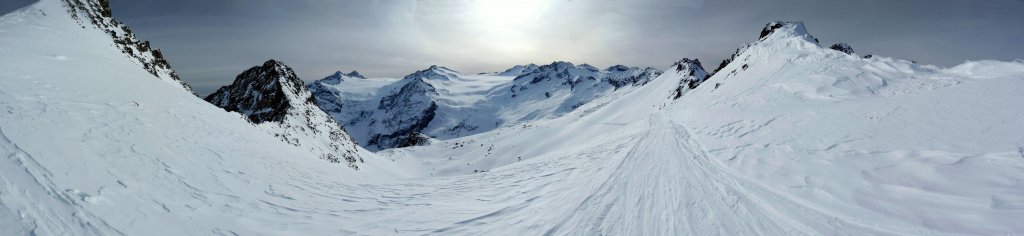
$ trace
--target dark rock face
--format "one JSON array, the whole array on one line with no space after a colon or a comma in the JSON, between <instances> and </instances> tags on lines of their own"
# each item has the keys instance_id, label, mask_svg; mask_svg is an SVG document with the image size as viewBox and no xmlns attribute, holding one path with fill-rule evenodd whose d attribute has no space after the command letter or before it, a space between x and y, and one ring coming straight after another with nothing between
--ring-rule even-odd
<instances>
[{"instance_id":1,"label":"dark rock face","mask_svg":"<svg viewBox=\"0 0 1024 236\"><path fill-rule=\"evenodd\" d=\"M458 76L456 71L444 67L435 65L408 75L393 85L393 89L381 91L380 97L367 100L346 98L338 89L340 80L336 79L336 74L310 84L308 88L317 99L316 104L322 109L331 115L337 122L349 127L354 131L359 142L366 148L370 150L381 150L426 144L430 137L423 131L434 121L440 106L435 99L439 91L429 82L449 80ZM351 73L340 76L346 79L355 78L358 73Z\"/></svg>"},{"instance_id":2,"label":"dark rock face","mask_svg":"<svg viewBox=\"0 0 1024 236\"><path fill-rule=\"evenodd\" d=\"M229 111L241 113L254 123L260 123L268 121L282 121L287 113L286 112L290 107L287 94L299 94L298 90L303 88L304 84L291 69L278 61L269 60L261 66L253 67L238 75L231 85L222 87L204 99L215 105Z\"/></svg>"},{"instance_id":3,"label":"dark rock face","mask_svg":"<svg viewBox=\"0 0 1024 236\"><path fill-rule=\"evenodd\" d=\"M695 59L683 58L683 59L673 64L675 71L683 76L683 77L673 95L673 99L678 99L682 97L685 92L696 88L706 81L711 76L703 68L699 60Z\"/></svg>"},{"instance_id":4,"label":"dark rock face","mask_svg":"<svg viewBox=\"0 0 1024 236\"><path fill-rule=\"evenodd\" d=\"M335 163L346 162L350 168L359 169L357 163L362 161L355 143L345 130L317 106L315 98L306 88L302 80L297 77L291 68L276 60L268 60L263 65L250 68L237 76L232 84L221 88L205 99L211 103L228 111L241 113L251 122L266 130L285 143L306 149L320 158Z\"/></svg>"},{"instance_id":5,"label":"dark rock face","mask_svg":"<svg viewBox=\"0 0 1024 236\"><path fill-rule=\"evenodd\" d=\"M132 60L141 65L147 71L159 78L177 83L188 92L193 92L190 86L182 81L163 56L159 49L151 48L149 41L139 41L128 26L123 24L112 17L112 13L110 9L108 0L62 0L67 12L84 27L88 24L104 31L112 37L115 46L118 48Z\"/></svg>"},{"instance_id":6,"label":"dark rock face","mask_svg":"<svg viewBox=\"0 0 1024 236\"><path fill-rule=\"evenodd\" d=\"M744 45L736 50L730 57L722 61L716 69L711 73L712 75L718 73L718 72L726 67L748 48L751 45Z\"/></svg>"},{"instance_id":7,"label":"dark rock face","mask_svg":"<svg viewBox=\"0 0 1024 236\"><path fill-rule=\"evenodd\" d=\"M381 149L406 147L424 144L426 140L421 133L435 117L438 105L428 94L436 93L435 88L422 80L436 76L435 73L418 73L405 77L411 81L403 86L395 93L382 98L377 108L385 115L382 120L378 120L382 126L391 128L393 132L382 134L376 134L371 137L367 144Z\"/></svg>"},{"instance_id":8,"label":"dark rock face","mask_svg":"<svg viewBox=\"0 0 1024 236\"><path fill-rule=\"evenodd\" d=\"M519 76L525 74L532 73L538 70L540 66L532 63L531 64L525 65L518 65L512 68L506 70L497 74L497 75L506 76Z\"/></svg>"},{"instance_id":9,"label":"dark rock face","mask_svg":"<svg viewBox=\"0 0 1024 236\"><path fill-rule=\"evenodd\" d=\"M845 43L838 43L833 45L829 48L831 49L842 52L848 54L853 54L855 53L851 46Z\"/></svg>"},{"instance_id":10,"label":"dark rock face","mask_svg":"<svg viewBox=\"0 0 1024 236\"><path fill-rule=\"evenodd\" d=\"M783 27L785 23L776 21L777 22L772 22L768 24L764 27L760 33L759 38L760 39L762 39L773 33L778 29Z\"/></svg>"},{"instance_id":11,"label":"dark rock face","mask_svg":"<svg viewBox=\"0 0 1024 236\"><path fill-rule=\"evenodd\" d=\"M371 137L368 143L381 149L392 148L397 148L422 145L428 141L428 137L421 133L430 123L434 119L438 107L435 102L431 102L429 106L425 110L407 119L412 123L406 124L390 134L376 134ZM396 116L388 120L401 120L402 118ZM393 123L386 120L385 123Z\"/></svg>"}]
</instances>

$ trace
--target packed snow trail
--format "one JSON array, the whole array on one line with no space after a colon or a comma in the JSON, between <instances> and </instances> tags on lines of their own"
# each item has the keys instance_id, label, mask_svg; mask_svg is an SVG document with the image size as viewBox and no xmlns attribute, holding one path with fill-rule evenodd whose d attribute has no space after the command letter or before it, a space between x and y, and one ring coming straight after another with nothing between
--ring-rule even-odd
<instances>
[{"instance_id":1,"label":"packed snow trail","mask_svg":"<svg viewBox=\"0 0 1024 236\"><path fill-rule=\"evenodd\" d=\"M763 206L751 200L742 189L708 163L710 159L693 146L689 136L681 126L670 124L658 114L649 119L650 126L621 161L614 167L615 171L584 201L580 203L571 215L549 231L548 234L617 235L635 234L644 235L692 235L707 234L730 235L780 235L811 234L811 230L784 215L773 215L770 206Z\"/></svg>"}]
</instances>

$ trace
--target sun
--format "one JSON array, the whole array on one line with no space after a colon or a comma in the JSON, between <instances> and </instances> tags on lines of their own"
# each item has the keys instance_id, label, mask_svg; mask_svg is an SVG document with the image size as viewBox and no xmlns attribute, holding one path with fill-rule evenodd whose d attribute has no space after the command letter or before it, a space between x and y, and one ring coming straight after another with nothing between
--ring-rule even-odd
<instances>
[{"instance_id":1,"label":"sun","mask_svg":"<svg viewBox=\"0 0 1024 236\"><path fill-rule=\"evenodd\" d=\"M477 38L484 46L505 57L514 57L526 55L533 51L538 43L537 30L545 13L551 6L553 0L478 0L470 2L473 16L472 21L479 28Z\"/></svg>"}]
</instances>

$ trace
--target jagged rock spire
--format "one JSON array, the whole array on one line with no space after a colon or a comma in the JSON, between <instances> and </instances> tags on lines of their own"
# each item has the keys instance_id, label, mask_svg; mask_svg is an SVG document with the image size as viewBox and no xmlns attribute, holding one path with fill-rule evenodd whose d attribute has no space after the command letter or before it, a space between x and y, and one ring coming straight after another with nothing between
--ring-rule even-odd
<instances>
[{"instance_id":1,"label":"jagged rock spire","mask_svg":"<svg viewBox=\"0 0 1024 236\"><path fill-rule=\"evenodd\" d=\"M300 99L299 90L304 88L304 83L295 74L291 68L276 60L268 60L263 65L250 68L237 76L232 84L221 88L205 99L211 103L228 111L238 112L244 115L251 121L255 123L260 123L268 121L281 121L289 108L293 105L291 100Z\"/></svg>"},{"instance_id":2,"label":"jagged rock spire","mask_svg":"<svg viewBox=\"0 0 1024 236\"><path fill-rule=\"evenodd\" d=\"M293 70L282 62L275 60L268 60L260 66L253 67L238 75L232 84L221 88L205 99L211 103L226 110L241 113L251 122L258 124L286 143L307 149L313 154L322 159L337 163L344 161L352 168L359 170L357 162L361 160L357 146L347 132L328 115L316 105L316 101L301 79L297 77Z\"/></svg>"},{"instance_id":3,"label":"jagged rock spire","mask_svg":"<svg viewBox=\"0 0 1024 236\"><path fill-rule=\"evenodd\" d=\"M683 59L673 64L676 73L680 74L682 78L673 96L673 99L679 99L685 92L696 88L709 78L711 76L706 72L698 59L683 58Z\"/></svg>"},{"instance_id":4,"label":"jagged rock spire","mask_svg":"<svg viewBox=\"0 0 1024 236\"><path fill-rule=\"evenodd\" d=\"M849 45L845 43L837 43L833 45L829 48L831 49L842 52L848 54L853 54L855 53L852 47Z\"/></svg>"}]
</instances>

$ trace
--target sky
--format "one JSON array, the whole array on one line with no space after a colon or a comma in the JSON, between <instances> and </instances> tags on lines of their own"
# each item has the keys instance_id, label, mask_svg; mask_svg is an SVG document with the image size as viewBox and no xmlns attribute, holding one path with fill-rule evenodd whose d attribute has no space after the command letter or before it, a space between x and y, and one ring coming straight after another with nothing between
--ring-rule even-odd
<instances>
[{"instance_id":1,"label":"sky","mask_svg":"<svg viewBox=\"0 0 1024 236\"><path fill-rule=\"evenodd\" d=\"M399 77L433 65L441 65L466 73L495 72L520 64L546 64L558 60L604 67L619 64L663 69L682 58L699 58L709 71L741 45L754 41L764 24L773 20L804 21L809 31L825 46L838 42L847 42L861 55L871 54L903 58L941 66L952 66L967 60L993 59L1012 60L1024 57L1024 0L782 0L778 1L730 0L717 1L687 0L360 0L349 1L315 0L110 0L114 16L129 25L140 39L152 41L164 54L181 77L203 96L231 82L237 74L268 59L279 59L294 68L300 77L309 82L335 72L356 70L370 77ZM3 0L11 6L28 0Z\"/></svg>"}]
</instances>

